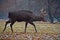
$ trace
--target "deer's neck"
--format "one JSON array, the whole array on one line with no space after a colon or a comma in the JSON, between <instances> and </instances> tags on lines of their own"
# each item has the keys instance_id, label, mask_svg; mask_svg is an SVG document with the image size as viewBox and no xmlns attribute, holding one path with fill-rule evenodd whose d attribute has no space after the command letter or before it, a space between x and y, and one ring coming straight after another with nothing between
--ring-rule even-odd
<instances>
[{"instance_id":1,"label":"deer's neck","mask_svg":"<svg viewBox=\"0 0 60 40\"><path fill-rule=\"evenodd\" d=\"M39 16L35 16L34 19L36 21L41 21L41 17Z\"/></svg>"}]
</instances>

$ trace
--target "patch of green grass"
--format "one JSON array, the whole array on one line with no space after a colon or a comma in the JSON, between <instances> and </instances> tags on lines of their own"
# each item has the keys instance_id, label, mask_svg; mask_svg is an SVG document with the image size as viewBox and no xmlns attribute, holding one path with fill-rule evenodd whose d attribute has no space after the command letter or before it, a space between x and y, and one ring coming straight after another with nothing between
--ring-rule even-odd
<instances>
[{"instance_id":1,"label":"patch of green grass","mask_svg":"<svg viewBox=\"0 0 60 40\"><path fill-rule=\"evenodd\" d=\"M42 32L49 33L59 33L60 35L60 24L56 23L57 24L52 24L45 22L46 23L42 22L34 22L34 23L36 26L38 32ZM13 28L14 32L24 32L25 26L25 22L16 22L13 26ZM34 27L31 25L29 23L26 31L29 32L35 32ZM0 21L0 33L3 31L5 23L5 21ZM10 27L11 26L7 26L6 30L4 31L7 32L11 32Z\"/></svg>"}]
</instances>

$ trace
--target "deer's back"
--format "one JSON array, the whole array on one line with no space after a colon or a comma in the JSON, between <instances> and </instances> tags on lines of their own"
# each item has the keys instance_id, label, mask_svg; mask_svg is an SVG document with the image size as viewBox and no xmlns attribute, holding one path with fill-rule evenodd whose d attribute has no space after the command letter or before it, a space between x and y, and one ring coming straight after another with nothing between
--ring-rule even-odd
<instances>
[{"instance_id":1,"label":"deer's back","mask_svg":"<svg viewBox=\"0 0 60 40\"><path fill-rule=\"evenodd\" d=\"M33 18L33 13L30 11L23 10L19 11L9 12L9 18L14 19L18 21L25 21L29 20Z\"/></svg>"}]
</instances>

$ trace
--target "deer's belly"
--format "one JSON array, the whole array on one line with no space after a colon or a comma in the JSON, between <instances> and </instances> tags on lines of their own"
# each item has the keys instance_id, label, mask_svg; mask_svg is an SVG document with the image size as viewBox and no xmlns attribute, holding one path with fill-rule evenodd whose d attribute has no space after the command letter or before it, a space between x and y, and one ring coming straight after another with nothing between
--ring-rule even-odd
<instances>
[{"instance_id":1,"label":"deer's belly","mask_svg":"<svg viewBox=\"0 0 60 40\"><path fill-rule=\"evenodd\" d=\"M17 19L16 21L20 22L25 21L29 21L26 19Z\"/></svg>"}]
</instances>

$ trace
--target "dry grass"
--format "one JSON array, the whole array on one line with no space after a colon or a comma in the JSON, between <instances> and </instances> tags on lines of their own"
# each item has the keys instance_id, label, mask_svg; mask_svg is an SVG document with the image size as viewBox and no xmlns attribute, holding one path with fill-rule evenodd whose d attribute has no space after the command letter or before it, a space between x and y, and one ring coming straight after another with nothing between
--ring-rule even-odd
<instances>
[{"instance_id":1,"label":"dry grass","mask_svg":"<svg viewBox=\"0 0 60 40\"><path fill-rule=\"evenodd\" d=\"M27 27L27 33L24 33L24 26L25 26L25 22L17 22L13 25L13 30L15 31L12 34L13 36L14 37L15 33L21 36L20 37L21 39L20 40L26 40L22 38L22 36L21 35L25 35L26 36L26 34L28 35L33 35L33 39L32 40L34 40L34 38L35 38L35 40L38 40L38 39L36 39L37 37L36 35L38 35L39 36L39 40L44 40L44 37L43 36L46 36L46 34L49 35L52 37L53 36L54 38L53 38L54 40L58 40L55 37L58 35L60 35L60 24L59 23L56 23L56 24L46 23L46 22L34 22L36 26L38 32L36 34L34 28L32 25L28 24L28 27ZM4 27L5 21L0 21L0 34L2 34L2 31ZM5 34L10 34L11 32L9 25L7 26L7 28L3 34L4 36ZM15 40L14 38L12 40L14 39ZM39 36L40 35L40 36ZM36 37L36 38L35 37ZM45 38L46 39L46 38ZM5 39L4 40L5 40ZM29 40L29 39L28 40Z\"/></svg>"}]
</instances>

